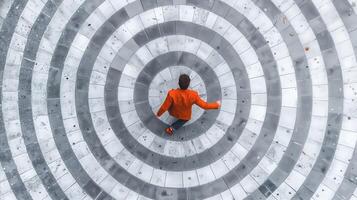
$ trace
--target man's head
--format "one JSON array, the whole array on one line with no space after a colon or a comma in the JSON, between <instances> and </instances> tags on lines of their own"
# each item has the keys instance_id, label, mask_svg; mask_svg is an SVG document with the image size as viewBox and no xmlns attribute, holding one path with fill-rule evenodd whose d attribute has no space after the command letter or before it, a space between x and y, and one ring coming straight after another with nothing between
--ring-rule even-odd
<instances>
[{"instance_id":1,"label":"man's head","mask_svg":"<svg viewBox=\"0 0 357 200\"><path fill-rule=\"evenodd\" d=\"M190 77L186 74L181 74L179 78L179 87L184 90L185 90L189 87L190 81Z\"/></svg>"}]
</instances>

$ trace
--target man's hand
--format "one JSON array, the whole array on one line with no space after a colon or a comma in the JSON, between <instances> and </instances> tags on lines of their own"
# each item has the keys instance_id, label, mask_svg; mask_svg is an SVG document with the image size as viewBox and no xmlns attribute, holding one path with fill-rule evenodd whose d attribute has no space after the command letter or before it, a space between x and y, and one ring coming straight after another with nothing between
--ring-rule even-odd
<instances>
[{"instance_id":1,"label":"man's hand","mask_svg":"<svg viewBox=\"0 0 357 200\"><path fill-rule=\"evenodd\" d=\"M221 106L221 101L220 100L216 102L219 106L220 108Z\"/></svg>"}]
</instances>

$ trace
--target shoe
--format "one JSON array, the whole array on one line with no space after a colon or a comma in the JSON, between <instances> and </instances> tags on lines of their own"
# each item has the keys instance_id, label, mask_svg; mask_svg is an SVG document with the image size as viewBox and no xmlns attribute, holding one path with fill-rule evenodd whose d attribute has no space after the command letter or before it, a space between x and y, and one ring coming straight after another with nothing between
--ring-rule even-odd
<instances>
[{"instance_id":1,"label":"shoe","mask_svg":"<svg viewBox=\"0 0 357 200\"><path fill-rule=\"evenodd\" d=\"M171 127L169 127L165 129L165 132L170 135L174 134L173 133L173 128Z\"/></svg>"}]
</instances>

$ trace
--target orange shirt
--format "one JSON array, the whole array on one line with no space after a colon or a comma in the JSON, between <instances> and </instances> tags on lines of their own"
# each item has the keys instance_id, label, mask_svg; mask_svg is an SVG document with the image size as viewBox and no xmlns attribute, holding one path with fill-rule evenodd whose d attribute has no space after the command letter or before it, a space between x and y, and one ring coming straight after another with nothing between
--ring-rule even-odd
<instances>
[{"instance_id":1,"label":"orange shirt","mask_svg":"<svg viewBox=\"0 0 357 200\"><path fill-rule=\"evenodd\" d=\"M196 91L188 89L184 90L180 89L173 89L168 92L168 93L166 98L164 102L161 106L157 113L158 116L161 116L164 112L169 111L170 115L178 119L188 120L191 119L192 109L192 105L195 104L204 109L218 109L219 107L218 103L214 102L215 103L208 103L201 99Z\"/></svg>"}]
</instances>

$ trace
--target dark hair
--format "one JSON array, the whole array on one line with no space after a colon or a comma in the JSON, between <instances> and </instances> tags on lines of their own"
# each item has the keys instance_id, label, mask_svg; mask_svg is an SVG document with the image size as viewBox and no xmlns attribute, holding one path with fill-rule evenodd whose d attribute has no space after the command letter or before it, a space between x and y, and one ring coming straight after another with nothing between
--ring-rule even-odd
<instances>
[{"instance_id":1,"label":"dark hair","mask_svg":"<svg viewBox=\"0 0 357 200\"><path fill-rule=\"evenodd\" d=\"M190 77L186 74L181 74L179 78L179 87L184 90L188 88L190 83Z\"/></svg>"}]
</instances>

